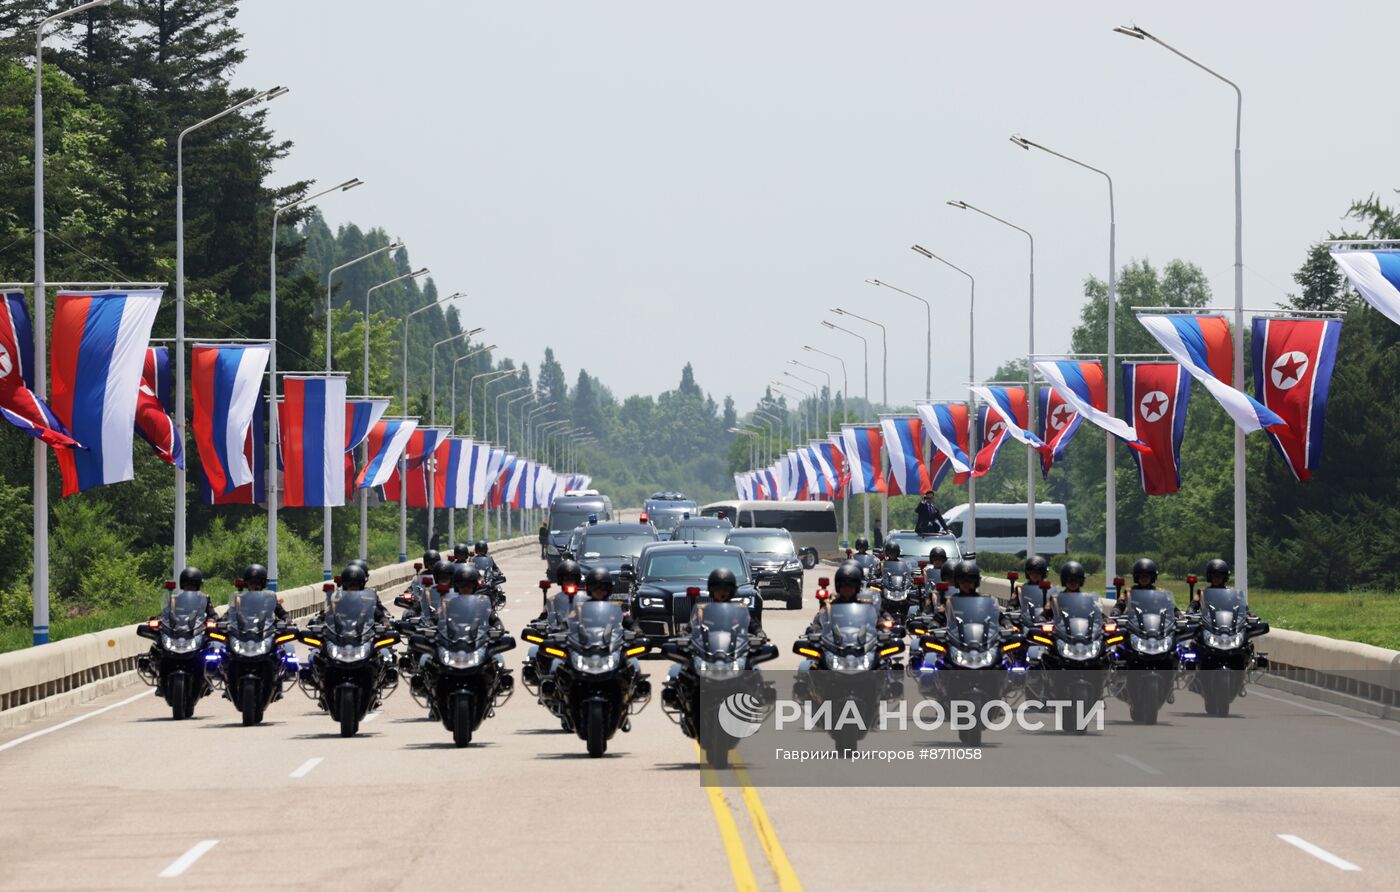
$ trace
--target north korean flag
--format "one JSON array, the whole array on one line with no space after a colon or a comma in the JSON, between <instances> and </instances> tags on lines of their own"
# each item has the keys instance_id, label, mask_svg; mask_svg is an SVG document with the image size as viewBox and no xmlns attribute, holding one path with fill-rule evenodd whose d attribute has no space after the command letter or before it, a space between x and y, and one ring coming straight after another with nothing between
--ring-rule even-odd
<instances>
[{"instance_id":1,"label":"north korean flag","mask_svg":"<svg viewBox=\"0 0 1400 892\"><path fill-rule=\"evenodd\" d=\"M1041 452L1042 478L1047 478L1053 464L1062 458L1082 421L1081 416L1064 399L1057 391L1049 387L1040 387L1038 396L1037 433L1047 445ZM1100 383L1102 383L1102 374L1100 370Z\"/></svg>"},{"instance_id":2,"label":"north korean flag","mask_svg":"<svg viewBox=\"0 0 1400 892\"><path fill-rule=\"evenodd\" d=\"M1191 377L1183 367L1175 363L1123 363L1122 368L1124 403L1124 419L1134 425L1138 439L1150 448L1151 452L1133 450L1132 455L1137 463L1144 492L1149 495L1161 495L1177 492L1180 487L1180 452L1189 402Z\"/></svg>"},{"instance_id":3,"label":"north korean flag","mask_svg":"<svg viewBox=\"0 0 1400 892\"><path fill-rule=\"evenodd\" d=\"M168 347L151 347L146 350L144 365L138 394L136 416L136 430L152 447L157 456L178 468L184 468L182 439L176 430L174 422L168 413L173 410L173 376Z\"/></svg>"},{"instance_id":4,"label":"north korean flag","mask_svg":"<svg viewBox=\"0 0 1400 892\"><path fill-rule=\"evenodd\" d=\"M1003 419L995 412L990 411L986 405L979 406L978 423L982 445L974 460L973 477L981 477L989 473L1008 434L1008 428ZM1025 387L1007 387L1002 389L1017 425L1024 429L1027 423L1028 408Z\"/></svg>"},{"instance_id":5,"label":"north korean flag","mask_svg":"<svg viewBox=\"0 0 1400 892\"><path fill-rule=\"evenodd\" d=\"M1253 321L1253 349L1256 392L1263 404L1283 419L1288 426L1267 428L1266 432L1297 480L1308 480L1321 459L1326 404L1342 325L1340 319L1284 318L1255 317Z\"/></svg>"}]
</instances>

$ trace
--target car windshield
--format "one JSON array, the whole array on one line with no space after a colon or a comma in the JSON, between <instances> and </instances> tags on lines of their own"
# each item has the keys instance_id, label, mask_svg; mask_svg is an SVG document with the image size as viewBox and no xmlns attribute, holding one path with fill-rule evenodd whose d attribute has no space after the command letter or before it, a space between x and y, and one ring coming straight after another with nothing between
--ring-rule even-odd
<instances>
[{"instance_id":1,"label":"car windshield","mask_svg":"<svg viewBox=\"0 0 1400 892\"><path fill-rule=\"evenodd\" d=\"M655 541L655 537L649 533L600 531L595 529L584 535L581 549L585 558L637 557L645 545Z\"/></svg>"},{"instance_id":2,"label":"car windshield","mask_svg":"<svg viewBox=\"0 0 1400 892\"><path fill-rule=\"evenodd\" d=\"M695 550L688 550L677 553L649 555L646 566L641 575L646 578L669 579L707 578L711 571L720 568L729 569L743 584L748 578L742 558L734 552L710 553Z\"/></svg>"},{"instance_id":3,"label":"car windshield","mask_svg":"<svg viewBox=\"0 0 1400 892\"><path fill-rule=\"evenodd\" d=\"M264 591L246 591L235 595L227 613L231 631L237 635L264 636L270 633L275 623L275 614L277 602L275 593Z\"/></svg>"},{"instance_id":4,"label":"car windshield","mask_svg":"<svg viewBox=\"0 0 1400 892\"><path fill-rule=\"evenodd\" d=\"M911 532L895 532L885 539L886 546L897 543L901 551L901 556L915 561L928 559L929 552L936 546L942 547L950 560L956 560L961 556L955 539L949 536L919 536Z\"/></svg>"},{"instance_id":5,"label":"car windshield","mask_svg":"<svg viewBox=\"0 0 1400 892\"><path fill-rule=\"evenodd\" d=\"M601 506L596 507L559 509L553 510L550 515L549 528L552 535L566 534L581 524L587 523L590 515L598 515L602 519L603 510Z\"/></svg>"},{"instance_id":6,"label":"car windshield","mask_svg":"<svg viewBox=\"0 0 1400 892\"><path fill-rule=\"evenodd\" d=\"M685 509L660 509L648 512L648 517L658 531L669 532L683 519L687 513Z\"/></svg>"},{"instance_id":7,"label":"car windshield","mask_svg":"<svg viewBox=\"0 0 1400 892\"><path fill-rule=\"evenodd\" d=\"M790 556L795 554L794 546L790 537L773 534L750 534L739 532L729 533L727 543L738 546L748 553L755 554Z\"/></svg>"},{"instance_id":8,"label":"car windshield","mask_svg":"<svg viewBox=\"0 0 1400 892\"><path fill-rule=\"evenodd\" d=\"M678 527L674 532L673 537L676 541L695 542L706 544L724 544L732 528L723 526L715 527Z\"/></svg>"}]
</instances>

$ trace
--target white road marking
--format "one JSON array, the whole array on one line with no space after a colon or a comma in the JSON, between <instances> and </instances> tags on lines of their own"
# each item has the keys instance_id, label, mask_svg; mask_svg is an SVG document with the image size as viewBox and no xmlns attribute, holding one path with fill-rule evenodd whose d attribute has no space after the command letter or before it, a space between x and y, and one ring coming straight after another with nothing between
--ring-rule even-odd
<instances>
[{"instance_id":1,"label":"white road marking","mask_svg":"<svg viewBox=\"0 0 1400 892\"><path fill-rule=\"evenodd\" d=\"M296 769L290 775L291 778L300 778L304 777L323 761L323 757L314 757L309 759Z\"/></svg>"},{"instance_id":2,"label":"white road marking","mask_svg":"<svg viewBox=\"0 0 1400 892\"><path fill-rule=\"evenodd\" d=\"M1116 754L1118 758L1124 762L1145 772L1152 775L1160 775L1161 771L1127 754Z\"/></svg>"},{"instance_id":3,"label":"white road marking","mask_svg":"<svg viewBox=\"0 0 1400 892\"><path fill-rule=\"evenodd\" d=\"M1396 736L1400 736L1400 730L1389 728L1329 710L1312 706L1294 699L1278 697L1267 694L1252 688L1249 695L1262 697L1277 702L1299 707L1316 713L1323 714L1348 721L1368 728Z\"/></svg>"},{"instance_id":4,"label":"white road marking","mask_svg":"<svg viewBox=\"0 0 1400 892\"><path fill-rule=\"evenodd\" d=\"M1277 834L1278 838L1319 859L1343 871L1361 871L1360 867L1337 856L1299 837L1289 834Z\"/></svg>"},{"instance_id":5,"label":"white road marking","mask_svg":"<svg viewBox=\"0 0 1400 892\"><path fill-rule=\"evenodd\" d=\"M366 715L363 721L365 723L371 722L379 716L379 712L371 712Z\"/></svg>"},{"instance_id":6,"label":"white road marking","mask_svg":"<svg viewBox=\"0 0 1400 892\"><path fill-rule=\"evenodd\" d=\"M111 710L134 702L153 693L153 689L141 693L114 704L109 705L55 725L37 731L0 745L0 752L7 750L29 741L62 729Z\"/></svg>"},{"instance_id":7,"label":"white road marking","mask_svg":"<svg viewBox=\"0 0 1400 892\"><path fill-rule=\"evenodd\" d=\"M157 876L161 878L171 878L178 877L196 862L200 858L218 844L219 840L203 840L195 845L167 867Z\"/></svg>"}]
</instances>

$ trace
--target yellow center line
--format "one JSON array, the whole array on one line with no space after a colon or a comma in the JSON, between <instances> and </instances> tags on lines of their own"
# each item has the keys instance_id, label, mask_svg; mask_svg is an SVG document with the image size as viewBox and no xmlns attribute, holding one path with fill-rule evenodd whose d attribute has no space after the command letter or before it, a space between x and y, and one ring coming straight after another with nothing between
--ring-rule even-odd
<instances>
[{"instance_id":1,"label":"yellow center line","mask_svg":"<svg viewBox=\"0 0 1400 892\"><path fill-rule=\"evenodd\" d=\"M736 821L712 769L702 767L702 780L728 859L736 890L740 892L757 892L758 885L743 844ZM704 756L697 744L696 751L701 764L705 764Z\"/></svg>"},{"instance_id":2,"label":"yellow center line","mask_svg":"<svg viewBox=\"0 0 1400 892\"><path fill-rule=\"evenodd\" d=\"M777 834L767 814L757 790L751 783L747 770L740 762L734 769L742 787L742 795L759 840L783 892L802 892L803 887L784 851Z\"/></svg>"}]
</instances>

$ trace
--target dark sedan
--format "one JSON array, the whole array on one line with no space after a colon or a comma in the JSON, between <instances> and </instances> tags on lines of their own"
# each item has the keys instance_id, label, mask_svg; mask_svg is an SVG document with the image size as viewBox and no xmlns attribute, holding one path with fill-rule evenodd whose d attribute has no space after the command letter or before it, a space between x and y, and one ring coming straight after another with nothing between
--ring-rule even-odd
<instances>
[{"instance_id":1,"label":"dark sedan","mask_svg":"<svg viewBox=\"0 0 1400 892\"><path fill-rule=\"evenodd\" d=\"M725 543L738 546L745 551L759 592L764 599L783 600L789 609L800 609L802 605L803 581L803 568L790 534L782 528L740 528L729 532Z\"/></svg>"},{"instance_id":2,"label":"dark sedan","mask_svg":"<svg viewBox=\"0 0 1400 892\"><path fill-rule=\"evenodd\" d=\"M672 532L671 541L680 542L690 542L704 544L723 544L733 526L727 519L711 517L693 517L677 522Z\"/></svg>"},{"instance_id":3,"label":"dark sedan","mask_svg":"<svg viewBox=\"0 0 1400 892\"><path fill-rule=\"evenodd\" d=\"M658 535L650 523L626 522L603 522L581 526L576 542L572 544L574 557L585 575L593 567L604 567L612 573L614 593L629 592L631 579L623 570L624 565L631 567L636 563L645 546L658 541Z\"/></svg>"},{"instance_id":4,"label":"dark sedan","mask_svg":"<svg viewBox=\"0 0 1400 892\"><path fill-rule=\"evenodd\" d=\"M710 571L722 567L731 569L740 583L735 601L744 603L761 618L762 600L753 584L748 562L742 549L736 546L719 544L672 543L649 544L644 550L636 567L631 593L631 609L641 634L657 642L675 636L679 626L687 621L694 603L686 592L691 588L698 589L697 601L708 601L707 584Z\"/></svg>"}]
</instances>

